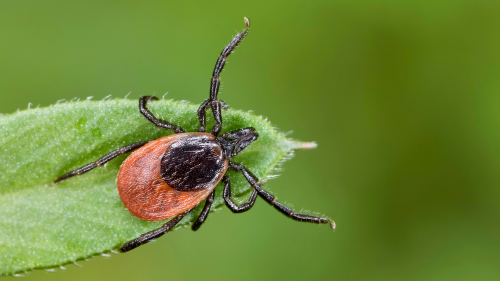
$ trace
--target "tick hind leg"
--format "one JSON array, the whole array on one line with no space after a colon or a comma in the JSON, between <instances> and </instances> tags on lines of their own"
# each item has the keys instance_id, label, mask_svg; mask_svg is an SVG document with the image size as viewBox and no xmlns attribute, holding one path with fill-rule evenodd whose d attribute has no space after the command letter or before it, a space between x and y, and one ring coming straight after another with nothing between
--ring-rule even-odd
<instances>
[{"instance_id":1,"label":"tick hind leg","mask_svg":"<svg viewBox=\"0 0 500 281\"><path fill-rule=\"evenodd\" d=\"M126 146L107 154L95 162L88 164L66 174L58 178L53 182L54 184L66 179L79 175L83 174L97 167L101 166L120 155L127 153L141 147L150 141L143 141Z\"/></svg>"},{"instance_id":2,"label":"tick hind leg","mask_svg":"<svg viewBox=\"0 0 500 281\"><path fill-rule=\"evenodd\" d=\"M224 48L221 54L216 63L211 81L210 94L210 98L204 101L198 110L198 114L200 125L199 132L205 132L206 128L206 111L210 106L216 123L212 130L212 135L217 136L221 129L222 123L221 108L227 109L227 105L222 101L217 98L220 86L220 74L224 67L226 62L227 58L239 44L247 34L249 30L249 22L247 18L245 18L246 29L240 33L236 35L232 41Z\"/></svg>"},{"instance_id":3,"label":"tick hind leg","mask_svg":"<svg viewBox=\"0 0 500 281\"><path fill-rule=\"evenodd\" d=\"M120 251L125 252L129 251L160 237L168 232L178 224L183 217L194 209L191 209L187 211L178 215L166 223L161 227L157 229L144 234L133 240L127 242L121 247Z\"/></svg>"},{"instance_id":4,"label":"tick hind leg","mask_svg":"<svg viewBox=\"0 0 500 281\"><path fill-rule=\"evenodd\" d=\"M263 199L275 207L277 210L291 218L298 221L316 223L321 224L325 224L329 223L332 229L335 230L335 223L332 219L324 218L296 213L291 209L287 207L276 201L275 197L261 188L259 183L257 177L255 176L243 166L241 165L229 162L229 168L230 168L236 171L241 171L246 179L249 183L257 192Z\"/></svg>"}]
</instances>

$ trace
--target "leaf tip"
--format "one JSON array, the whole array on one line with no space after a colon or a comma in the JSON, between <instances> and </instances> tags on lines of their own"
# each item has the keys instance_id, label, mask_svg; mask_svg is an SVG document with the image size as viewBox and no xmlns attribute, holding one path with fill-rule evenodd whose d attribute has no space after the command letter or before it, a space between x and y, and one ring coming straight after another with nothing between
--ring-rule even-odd
<instances>
[{"instance_id":1,"label":"leaf tip","mask_svg":"<svg viewBox=\"0 0 500 281\"><path fill-rule=\"evenodd\" d=\"M317 144L314 142L294 142L293 145L293 149L302 149L306 150L309 149L313 149L317 147Z\"/></svg>"},{"instance_id":2,"label":"leaf tip","mask_svg":"<svg viewBox=\"0 0 500 281\"><path fill-rule=\"evenodd\" d=\"M335 232L336 227L336 223L332 220L330 218L329 222L330 220L330 225L333 232Z\"/></svg>"}]
</instances>

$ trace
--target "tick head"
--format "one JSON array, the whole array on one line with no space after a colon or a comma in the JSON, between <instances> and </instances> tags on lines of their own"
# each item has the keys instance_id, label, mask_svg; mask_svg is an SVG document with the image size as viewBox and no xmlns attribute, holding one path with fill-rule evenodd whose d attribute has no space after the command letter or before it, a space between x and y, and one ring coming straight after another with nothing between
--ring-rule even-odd
<instances>
[{"instance_id":1,"label":"tick head","mask_svg":"<svg viewBox=\"0 0 500 281\"><path fill-rule=\"evenodd\" d=\"M225 134L221 137L217 137L217 141L221 146L223 148L225 157L230 158L235 156L243 150L253 142L257 140L259 136L258 132L252 127L245 128L229 132Z\"/></svg>"}]
</instances>

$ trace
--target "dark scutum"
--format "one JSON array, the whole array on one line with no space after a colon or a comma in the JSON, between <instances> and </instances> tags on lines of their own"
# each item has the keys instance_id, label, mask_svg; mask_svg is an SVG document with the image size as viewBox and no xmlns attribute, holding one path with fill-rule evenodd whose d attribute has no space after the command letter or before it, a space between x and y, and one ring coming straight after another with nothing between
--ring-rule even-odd
<instances>
[{"instance_id":1,"label":"dark scutum","mask_svg":"<svg viewBox=\"0 0 500 281\"><path fill-rule=\"evenodd\" d=\"M223 151L219 144L208 136L201 136L198 135L179 140L172 145L163 156L161 162L161 174L166 183L173 188L179 191L193 191L211 187L215 184L224 172L226 160L223 155Z\"/></svg>"}]
</instances>

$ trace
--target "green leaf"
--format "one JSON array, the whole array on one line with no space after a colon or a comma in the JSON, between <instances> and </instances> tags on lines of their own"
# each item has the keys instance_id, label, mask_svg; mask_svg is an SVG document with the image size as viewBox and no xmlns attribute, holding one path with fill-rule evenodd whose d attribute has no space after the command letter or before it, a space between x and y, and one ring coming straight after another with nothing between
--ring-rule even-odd
<instances>
[{"instance_id":1,"label":"green leaf","mask_svg":"<svg viewBox=\"0 0 500 281\"><path fill-rule=\"evenodd\" d=\"M166 221L150 222L138 219L128 212L119 198L116 186L116 176L125 156L118 157L104 166L81 176L72 178L55 185L50 185L57 177L90 162L111 151L131 143L147 140L153 140L174 132L156 127L139 114L137 101L127 100L109 100L100 102L89 101L65 103L40 109L31 109L0 117L0 276L38 268L48 268L72 262L118 248L125 242L162 225ZM264 119L241 111L229 110L223 112L223 132L250 126L256 127L260 135L259 139L236 157L235 162L242 163L264 182L284 157L303 144L289 140L279 133ZM181 126L188 132L198 131L197 106L180 102L162 100L149 103L149 108L158 117ZM234 196L242 196L251 188L241 175L230 171ZM191 223L201 211L202 203L196 210L182 220L178 227ZM213 209L222 206L221 188L219 184Z\"/></svg>"}]
</instances>

